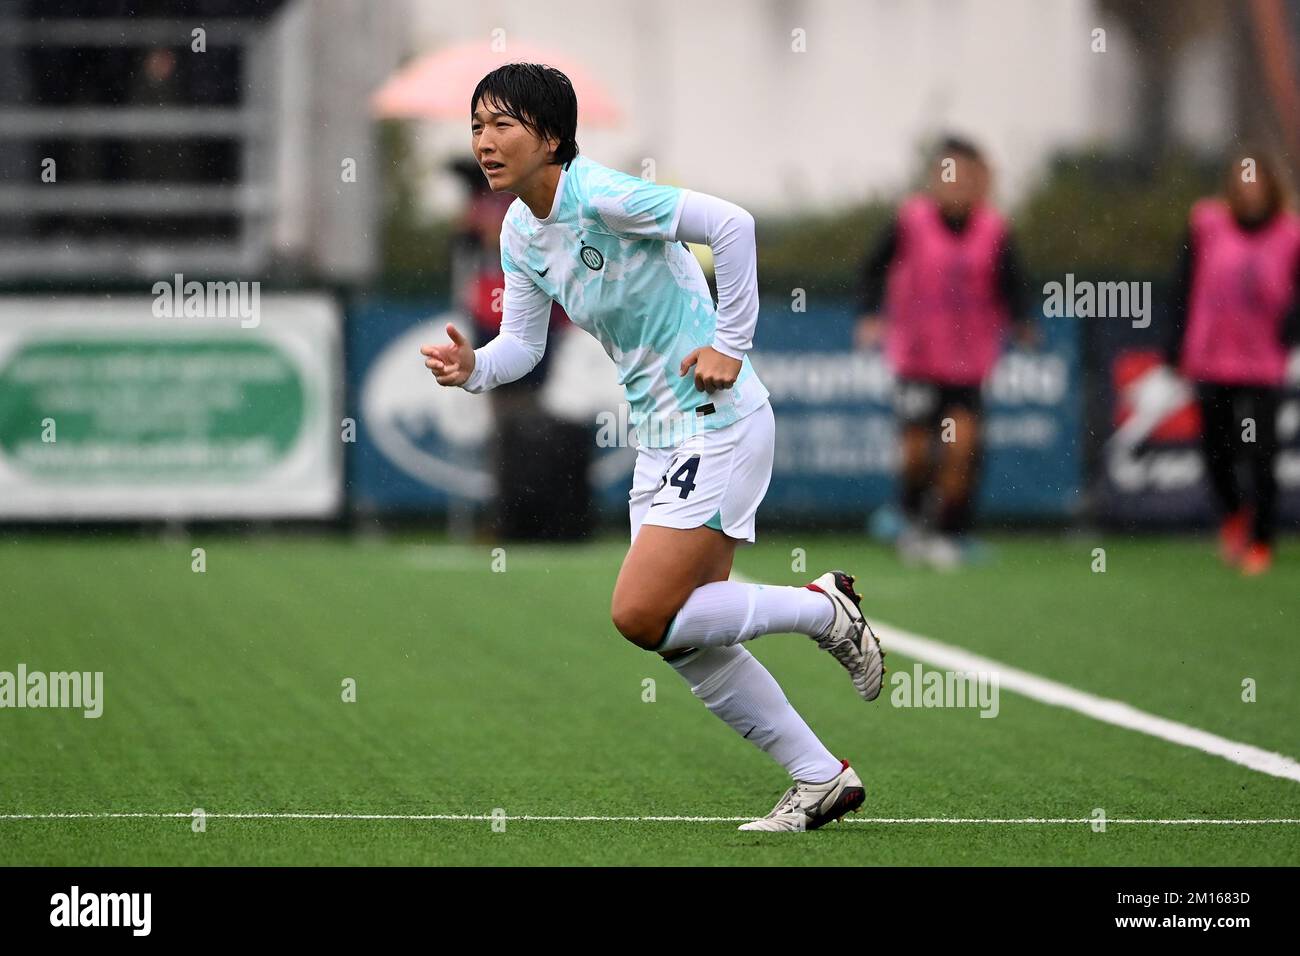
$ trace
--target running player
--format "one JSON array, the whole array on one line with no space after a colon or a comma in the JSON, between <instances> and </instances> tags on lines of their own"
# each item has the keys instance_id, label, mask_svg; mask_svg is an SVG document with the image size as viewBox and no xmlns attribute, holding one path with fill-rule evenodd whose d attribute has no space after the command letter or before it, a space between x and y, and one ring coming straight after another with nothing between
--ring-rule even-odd
<instances>
[{"instance_id":1,"label":"running player","mask_svg":"<svg viewBox=\"0 0 1300 956\"><path fill-rule=\"evenodd\" d=\"M451 323L446 328L451 344L424 346L421 352L439 384L478 393L523 376L543 356L551 301L559 302L573 322L596 337L616 364L628 397L638 453L629 505L632 544L619 573L611 603L612 622L627 641L659 654L683 677L709 710L783 766L795 781L771 812L740 829L787 831L814 829L861 806L865 787L850 765L831 754L786 699L777 682L741 643L767 633L805 633L841 662L861 697L873 701L882 689L883 653L861 613L850 574L830 570L805 587L774 587L728 581L737 543L754 541L755 513L769 483L773 458L774 418L767 394L747 359L758 314L754 218L735 204L701 193L655 184L607 168L577 154L577 100L568 78L552 67L509 63L484 77L470 102L473 151L492 189L516 195L502 228L501 255L506 283L500 335L475 351ZM686 242L707 243L714 252L719 301L716 308L702 271Z\"/></svg>"},{"instance_id":2,"label":"running player","mask_svg":"<svg viewBox=\"0 0 1300 956\"><path fill-rule=\"evenodd\" d=\"M1006 222L987 202L991 174L981 152L970 142L952 136L941 142L933 157L927 191L905 200L863 266L861 313L855 339L860 347L874 347L884 339L886 354L897 380L895 402L902 444L901 505L906 525L897 542L900 554L908 562L925 561L944 570L962 562L962 536L969 528L979 472L982 385L998 358L1005 331L1014 325L1019 341L1032 345L1036 334L1027 314L1029 291Z\"/></svg>"},{"instance_id":3,"label":"running player","mask_svg":"<svg viewBox=\"0 0 1300 956\"><path fill-rule=\"evenodd\" d=\"M1176 281L1165 360L1196 385L1201 413L1204 456L1214 494L1226 516L1219 531L1222 558L1248 575L1262 574L1271 567L1275 526L1277 414L1289 348L1300 343L1300 218L1287 207L1287 192L1279 168L1262 153L1246 150L1235 156L1227 171L1223 199L1203 199L1193 207ZM1242 494L1235 471L1239 456L1249 458L1253 474L1251 495Z\"/></svg>"}]
</instances>

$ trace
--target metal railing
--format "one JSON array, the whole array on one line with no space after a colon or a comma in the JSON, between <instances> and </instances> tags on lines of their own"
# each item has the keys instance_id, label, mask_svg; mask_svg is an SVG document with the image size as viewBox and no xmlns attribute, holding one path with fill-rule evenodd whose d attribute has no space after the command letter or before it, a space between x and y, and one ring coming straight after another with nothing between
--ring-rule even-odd
<instances>
[{"instance_id":1,"label":"metal railing","mask_svg":"<svg viewBox=\"0 0 1300 956\"><path fill-rule=\"evenodd\" d=\"M264 272L270 260L270 222L276 201L271 156L274 135L270 57L266 55L267 22L260 19L92 19L29 21L0 16L0 65L9 78L9 89L0 89L0 176L0 280L150 276L177 271L212 274ZM157 105L36 104L28 93L39 78L30 75L36 64L25 52L109 48L171 48L179 57L206 55L190 49L192 29L203 26L207 48L235 48L241 66L236 104L206 106L179 102ZM115 176L88 178L57 168L52 182L42 177L50 152L84 148L86 144L106 140L144 153L158 142L226 141L237 157L235 181L205 182L199 168L170 170L166 181ZM233 218L235 226L221 234L204 233L213 216ZM193 148L182 161L198 167ZM149 160L155 176L162 158Z\"/></svg>"}]
</instances>

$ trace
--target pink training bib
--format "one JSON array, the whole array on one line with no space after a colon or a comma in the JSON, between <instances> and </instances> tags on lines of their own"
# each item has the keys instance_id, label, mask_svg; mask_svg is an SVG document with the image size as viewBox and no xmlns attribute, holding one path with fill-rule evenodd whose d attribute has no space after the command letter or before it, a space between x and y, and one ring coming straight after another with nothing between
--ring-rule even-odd
<instances>
[{"instance_id":1,"label":"pink training bib","mask_svg":"<svg viewBox=\"0 0 1300 956\"><path fill-rule=\"evenodd\" d=\"M1283 210L1267 226L1253 232L1241 228L1224 202L1204 199L1192 208L1190 223L1194 254L1192 284L1180 369L1191 380L1227 384L1279 386L1283 381L1287 354L1281 340L1281 326L1297 292L1295 279L1300 251L1300 217Z\"/></svg>"},{"instance_id":2,"label":"pink training bib","mask_svg":"<svg viewBox=\"0 0 1300 956\"><path fill-rule=\"evenodd\" d=\"M986 205L975 208L963 232L955 235L944 223L935 201L922 195L905 201L898 214L898 249L889 274L886 308L889 319L885 352L896 374L956 385L980 385L997 360L1008 318L997 287L997 265L1006 234L1004 219Z\"/></svg>"}]
</instances>

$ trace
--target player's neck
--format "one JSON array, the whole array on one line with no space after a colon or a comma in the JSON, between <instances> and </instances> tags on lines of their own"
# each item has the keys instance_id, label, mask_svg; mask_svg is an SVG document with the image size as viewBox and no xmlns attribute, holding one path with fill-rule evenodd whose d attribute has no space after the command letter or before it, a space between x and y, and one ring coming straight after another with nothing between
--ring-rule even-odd
<instances>
[{"instance_id":1,"label":"player's neck","mask_svg":"<svg viewBox=\"0 0 1300 956\"><path fill-rule=\"evenodd\" d=\"M540 169L525 183L520 183L520 188L516 195L523 200L537 219L545 219L550 215L561 174L561 166L549 163Z\"/></svg>"}]
</instances>

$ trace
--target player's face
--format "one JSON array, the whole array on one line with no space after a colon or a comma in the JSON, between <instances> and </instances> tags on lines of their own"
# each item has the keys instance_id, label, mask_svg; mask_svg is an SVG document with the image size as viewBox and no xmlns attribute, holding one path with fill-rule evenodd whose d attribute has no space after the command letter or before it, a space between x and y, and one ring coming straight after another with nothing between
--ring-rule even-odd
<instances>
[{"instance_id":1,"label":"player's face","mask_svg":"<svg viewBox=\"0 0 1300 956\"><path fill-rule=\"evenodd\" d=\"M472 147L476 158L487 179L490 188L495 192L506 191L518 194L520 184L526 182L547 164L549 152L559 144L545 140L515 118L501 112L498 104L481 100L477 103L471 119Z\"/></svg>"},{"instance_id":2,"label":"player's face","mask_svg":"<svg viewBox=\"0 0 1300 956\"><path fill-rule=\"evenodd\" d=\"M983 200L988 187L988 174L982 163L964 156L952 157L950 162L938 162L932 171L930 189L944 214L955 217L965 216Z\"/></svg>"},{"instance_id":3,"label":"player's face","mask_svg":"<svg viewBox=\"0 0 1300 956\"><path fill-rule=\"evenodd\" d=\"M1229 175L1227 187L1227 200L1234 215L1239 221L1250 222L1260 220L1267 214L1270 204L1270 186L1264 169L1259 169L1252 181L1246 181L1240 173L1241 166L1237 165L1234 173Z\"/></svg>"}]
</instances>

